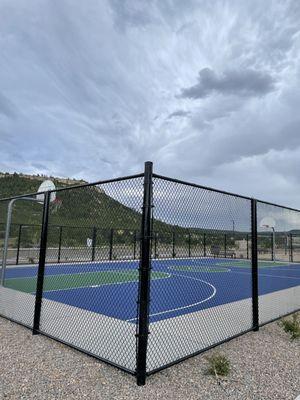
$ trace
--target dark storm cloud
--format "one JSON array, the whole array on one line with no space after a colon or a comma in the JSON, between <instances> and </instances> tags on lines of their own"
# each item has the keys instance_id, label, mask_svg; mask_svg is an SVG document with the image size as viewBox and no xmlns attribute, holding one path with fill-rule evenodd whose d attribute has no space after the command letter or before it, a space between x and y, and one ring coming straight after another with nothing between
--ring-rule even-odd
<instances>
[{"instance_id":1,"label":"dark storm cloud","mask_svg":"<svg viewBox=\"0 0 300 400\"><path fill-rule=\"evenodd\" d=\"M219 93L225 95L233 95L255 97L262 96L274 90L275 90L275 80L268 74L264 72L249 69L247 70L229 70L220 75L216 74L211 68L205 68L199 71L198 82L195 86L182 89L181 98L200 99L204 98L214 93Z\"/></svg>"}]
</instances>

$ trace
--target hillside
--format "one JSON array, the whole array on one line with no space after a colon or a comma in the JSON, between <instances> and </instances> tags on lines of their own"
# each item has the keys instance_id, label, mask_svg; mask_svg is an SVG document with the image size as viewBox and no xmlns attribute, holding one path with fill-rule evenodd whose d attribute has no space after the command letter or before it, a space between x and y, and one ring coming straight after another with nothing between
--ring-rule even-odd
<instances>
[{"instance_id":1,"label":"hillside","mask_svg":"<svg viewBox=\"0 0 300 400\"><path fill-rule=\"evenodd\" d=\"M99 187L93 186L84 188L62 191L57 193L57 198L54 204L51 204L50 213L50 223L54 225L58 225L82 227L95 226L105 229L108 228L138 228L140 220L140 213L116 200L112 197L105 193L106 187L102 191ZM27 176L16 174L2 174L0 178L0 199L3 198L28 193L35 193L43 180L47 179L47 177L31 176ZM13 219L13 223L20 224L41 224L42 208L40 204L22 201L18 201L14 206ZM81 184L85 181L68 180L64 180L57 178L51 178L58 189L71 185ZM0 202L0 222L4 222L7 203ZM112 192L112 186L107 188L107 193Z\"/></svg>"},{"instance_id":2,"label":"hillside","mask_svg":"<svg viewBox=\"0 0 300 400\"><path fill-rule=\"evenodd\" d=\"M92 186L57 192L56 202L50 205L49 226L49 242L54 245L58 243L59 237L58 227L63 226L64 234L64 244L69 245L85 245L88 237L92 237L93 229L97 227L97 241L108 242L112 228L114 232L114 240L120 243L130 242L135 231L139 232L141 224L141 205L138 201L129 202L126 191L122 190L123 184L103 185L102 187ZM16 243L20 224L24 226L22 232L22 244L33 245L38 242L40 235L40 229L42 217L42 208L41 204L31 202L17 201L14 206L12 221L11 238L13 246ZM25 193L35 193L43 180L48 179L45 177L16 174L0 174L0 199ZM169 231L174 229L181 233L187 232L184 228L176 227L157 220L153 223L158 231ZM1 237L3 237L8 202L0 202L0 227ZM83 181L67 180L51 177L57 188L84 183ZM138 184L142 186L142 180Z\"/></svg>"},{"instance_id":3,"label":"hillside","mask_svg":"<svg viewBox=\"0 0 300 400\"><path fill-rule=\"evenodd\" d=\"M63 226L63 245L85 246L88 238L92 238L94 229L97 228L97 243L109 242L112 228L114 232L114 243L132 243L133 236L140 231L141 221L141 200L133 200L128 197L129 186L122 182L120 184L104 185L100 187L92 186L57 192L56 201L50 207L48 244L57 246L59 239L59 229ZM14 247L17 243L19 227L22 223L22 246L34 246L39 242L42 216L42 208L41 204L31 202L17 201L14 207L12 219L11 243ZM44 176L33 176L18 174L0 174L0 199L26 193L35 193L43 180L49 178ZM190 229L168 224L158 220L153 220L154 231L159 232L159 239L161 243L172 244L173 232L175 232L177 244L187 245L188 241L192 244L200 246L203 241L203 229ZM207 243L224 243L224 232L206 229ZM0 202L0 242L3 237L5 226L7 202ZM85 183L81 181L51 177L57 188ZM142 188L142 180L140 180L135 187L130 183L130 189ZM234 237L243 236L246 234L236 232ZM228 239L228 244L231 244L231 230Z\"/></svg>"},{"instance_id":4,"label":"hillside","mask_svg":"<svg viewBox=\"0 0 300 400\"><path fill-rule=\"evenodd\" d=\"M52 180L55 184L57 188L65 187L69 185L77 185L87 183L83 180L79 180L67 178L60 178L50 177L43 175L34 175L22 174L12 173L14 174L0 172L0 199L7 197L20 195L26 193L35 193L40 185L44 180L48 179Z\"/></svg>"}]
</instances>

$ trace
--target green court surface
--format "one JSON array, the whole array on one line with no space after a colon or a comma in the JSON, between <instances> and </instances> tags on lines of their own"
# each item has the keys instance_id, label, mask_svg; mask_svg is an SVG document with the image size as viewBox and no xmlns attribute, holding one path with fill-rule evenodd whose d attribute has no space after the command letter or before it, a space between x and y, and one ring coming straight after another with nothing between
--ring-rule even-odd
<instances>
[{"instance_id":1,"label":"green court surface","mask_svg":"<svg viewBox=\"0 0 300 400\"><path fill-rule=\"evenodd\" d=\"M107 271L87 272L71 274L50 275L46 275L44 279L44 285L43 287L44 291L64 290L72 288L95 287L103 285L124 283L133 282L137 282L139 278L139 272L135 270L122 271L118 270L109 270ZM36 291L37 277L28 277L5 279L5 287L6 287L28 293L32 293ZM151 279L159 279L168 278L169 274L161 272L157 272L153 271L152 274Z\"/></svg>"},{"instance_id":2,"label":"green court surface","mask_svg":"<svg viewBox=\"0 0 300 400\"><path fill-rule=\"evenodd\" d=\"M177 266L179 265L173 265L175 266L170 266L169 269L176 271L183 271L196 272L209 273L213 273L228 272L229 270L230 269L226 268L211 266L207 266L183 265ZM228 263L226 266L229 267Z\"/></svg>"},{"instance_id":3,"label":"green court surface","mask_svg":"<svg viewBox=\"0 0 300 400\"><path fill-rule=\"evenodd\" d=\"M231 267L250 268L251 266L251 260L235 260L237 261L230 260L230 263L229 261L216 263L216 265L226 267L224 266ZM290 264L286 262L274 261L258 261L258 267L262 269L264 268L277 267L284 267L289 265Z\"/></svg>"}]
</instances>

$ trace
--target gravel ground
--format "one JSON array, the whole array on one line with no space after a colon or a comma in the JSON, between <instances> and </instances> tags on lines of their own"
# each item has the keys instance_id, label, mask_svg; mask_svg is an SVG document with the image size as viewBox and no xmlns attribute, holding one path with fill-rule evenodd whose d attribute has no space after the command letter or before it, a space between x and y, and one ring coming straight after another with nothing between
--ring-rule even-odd
<instances>
[{"instance_id":1,"label":"gravel ground","mask_svg":"<svg viewBox=\"0 0 300 400\"><path fill-rule=\"evenodd\" d=\"M258 332L252 332L212 350L152 376L148 378L147 385L143 387L136 386L134 377L40 335L34 337L28 329L0 318L0 399L119 399L168 400L191 399L220 400L225 399L248 400L294 400L300 393L300 340L291 342L288 336L276 322L264 327ZM207 364L206 357L215 352L222 353L228 357L231 363L232 370L228 378L219 382L214 378L204 374Z\"/></svg>"}]
</instances>

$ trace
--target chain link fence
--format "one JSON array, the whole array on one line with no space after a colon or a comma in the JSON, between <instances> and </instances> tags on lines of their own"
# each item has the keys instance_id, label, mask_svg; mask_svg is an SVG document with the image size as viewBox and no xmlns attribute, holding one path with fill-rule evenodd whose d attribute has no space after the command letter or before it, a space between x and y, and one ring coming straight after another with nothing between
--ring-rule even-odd
<instances>
[{"instance_id":1,"label":"chain link fence","mask_svg":"<svg viewBox=\"0 0 300 400\"><path fill-rule=\"evenodd\" d=\"M271 321L290 313L300 308L300 268L298 250L296 243L299 235L298 233L300 225L300 214L298 211L275 205L258 201L257 206L258 236L260 245L258 255L260 261L259 280L259 319L260 325Z\"/></svg>"},{"instance_id":2,"label":"chain link fence","mask_svg":"<svg viewBox=\"0 0 300 400\"><path fill-rule=\"evenodd\" d=\"M0 200L0 242L1 262L0 315L30 327L34 334L44 334L135 375L139 385L144 384L147 376L235 337L300 308L300 212L295 210L153 174L151 163L146 163L144 173L128 177L73 187L66 187L45 193L42 201L37 202L35 194Z\"/></svg>"}]
</instances>

